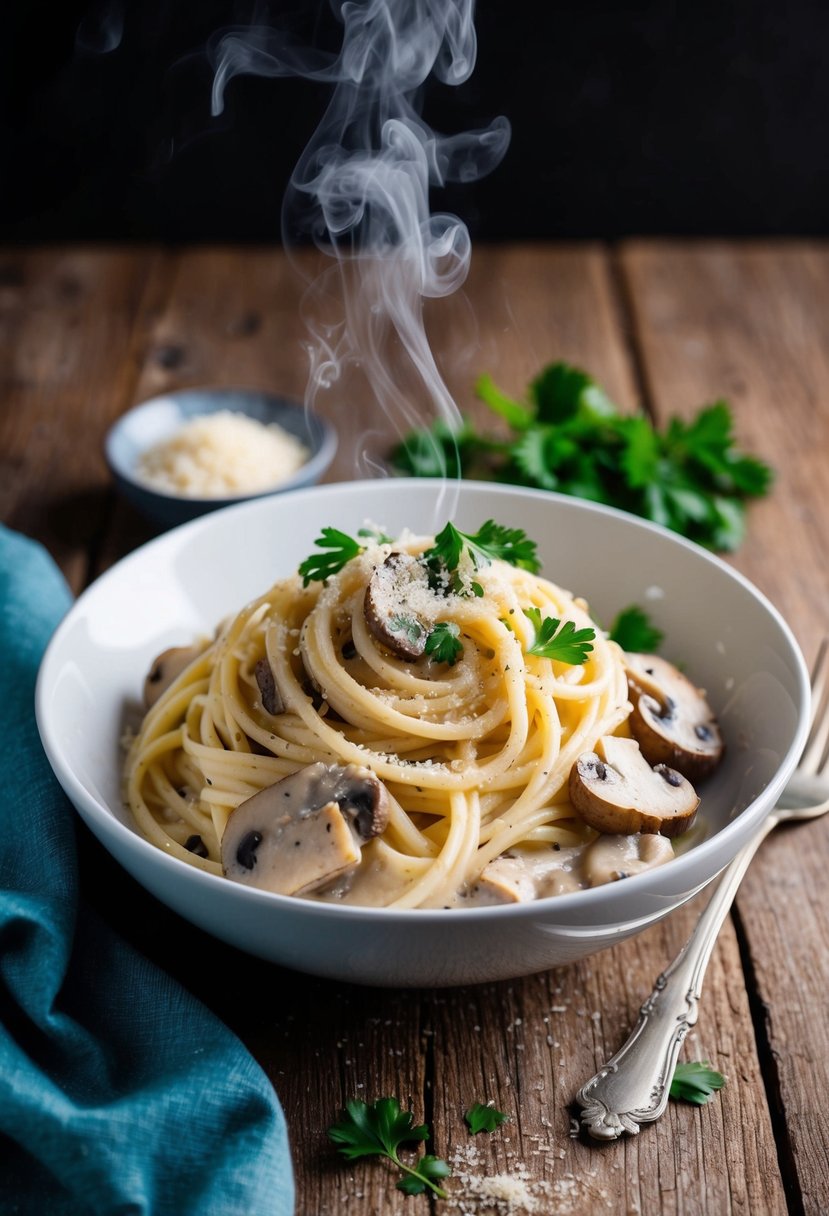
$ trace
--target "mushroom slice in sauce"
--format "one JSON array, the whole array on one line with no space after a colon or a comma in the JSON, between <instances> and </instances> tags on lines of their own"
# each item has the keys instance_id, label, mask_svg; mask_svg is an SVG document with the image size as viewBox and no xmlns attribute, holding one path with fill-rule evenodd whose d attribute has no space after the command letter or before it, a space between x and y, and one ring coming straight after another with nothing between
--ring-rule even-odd
<instances>
[{"instance_id":1,"label":"mushroom slice in sauce","mask_svg":"<svg viewBox=\"0 0 829 1216\"><path fill-rule=\"evenodd\" d=\"M625 836L602 834L585 849L581 862L581 870L587 886L594 887L623 879L663 864L673 858L674 852L670 841L661 834L644 833Z\"/></svg>"},{"instance_id":2,"label":"mushroom slice in sauce","mask_svg":"<svg viewBox=\"0 0 829 1216\"><path fill-rule=\"evenodd\" d=\"M147 709L151 708L174 681L192 662L202 654L208 645L207 641L200 641L189 646L169 648L158 655L154 660L144 682L143 691L144 702Z\"/></svg>"},{"instance_id":3,"label":"mushroom slice in sauce","mask_svg":"<svg viewBox=\"0 0 829 1216\"><path fill-rule=\"evenodd\" d=\"M267 658L262 658L256 662L254 670L255 677L260 693L262 705L266 712L275 716L284 713L284 704L275 680L272 668Z\"/></svg>"},{"instance_id":4,"label":"mushroom slice in sauce","mask_svg":"<svg viewBox=\"0 0 829 1216\"><path fill-rule=\"evenodd\" d=\"M413 662L423 655L430 628L419 615L411 600L428 592L428 580L423 566L413 556L403 553L391 553L383 564L375 568L366 590L364 602L364 613L367 626L374 638L399 657Z\"/></svg>"},{"instance_id":5,"label":"mushroom slice in sauce","mask_svg":"<svg viewBox=\"0 0 829 1216\"><path fill-rule=\"evenodd\" d=\"M465 894L464 901L467 905L478 906L486 906L530 901L536 898L535 884L531 873L519 857L500 856L496 858L485 867L478 878Z\"/></svg>"},{"instance_id":6,"label":"mushroom slice in sauce","mask_svg":"<svg viewBox=\"0 0 829 1216\"><path fill-rule=\"evenodd\" d=\"M281 894L298 895L309 893L359 865L363 843L383 832L388 822L389 804L386 788L369 769L356 765L338 766L317 762L298 771L242 802L230 815L221 842L222 865L226 877L249 886Z\"/></svg>"},{"instance_id":7,"label":"mushroom slice in sauce","mask_svg":"<svg viewBox=\"0 0 829 1216\"><path fill-rule=\"evenodd\" d=\"M589 826L602 833L631 835L640 832L676 836L687 830L692 824L700 800L687 778L664 764L650 766L635 740L606 736L598 741L595 752L583 753L572 767L569 779L570 802Z\"/></svg>"},{"instance_id":8,"label":"mushroom slice in sauce","mask_svg":"<svg viewBox=\"0 0 829 1216\"><path fill-rule=\"evenodd\" d=\"M702 779L719 763L724 749L719 727L703 692L666 660L654 655L628 654L625 660L630 697L633 707L629 723L631 732L639 743L644 757L652 764L665 763L692 780Z\"/></svg>"},{"instance_id":9,"label":"mushroom slice in sauce","mask_svg":"<svg viewBox=\"0 0 829 1216\"><path fill-rule=\"evenodd\" d=\"M542 848L518 848L496 858L485 867L480 876L462 895L463 906L488 906L531 901L606 884L658 866L671 859L674 854L672 845L664 836L643 833L628 836L603 834L588 844L564 847L557 850Z\"/></svg>"}]
</instances>

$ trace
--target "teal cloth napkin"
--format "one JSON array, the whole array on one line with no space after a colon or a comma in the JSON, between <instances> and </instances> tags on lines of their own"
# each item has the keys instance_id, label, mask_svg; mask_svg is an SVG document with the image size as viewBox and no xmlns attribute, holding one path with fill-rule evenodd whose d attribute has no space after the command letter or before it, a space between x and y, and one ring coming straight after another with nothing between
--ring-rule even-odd
<instances>
[{"instance_id":1,"label":"teal cloth napkin","mask_svg":"<svg viewBox=\"0 0 829 1216\"><path fill-rule=\"evenodd\" d=\"M80 897L72 810L50 770L35 727L33 699L36 674L46 643L71 600L60 573L41 547L0 525L0 1211L25 1216L144 1216L289 1216L293 1211L293 1183L284 1116L268 1079L237 1038L180 985L122 941L85 905Z\"/></svg>"}]
</instances>

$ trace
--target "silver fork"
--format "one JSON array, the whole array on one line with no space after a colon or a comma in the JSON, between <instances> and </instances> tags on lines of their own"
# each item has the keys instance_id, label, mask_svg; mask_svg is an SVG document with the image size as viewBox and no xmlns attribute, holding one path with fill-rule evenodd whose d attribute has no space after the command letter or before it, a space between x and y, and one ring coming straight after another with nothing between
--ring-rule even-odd
<instances>
[{"instance_id":1,"label":"silver fork","mask_svg":"<svg viewBox=\"0 0 829 1216\"><path fill-rule=\"evenodd\" d=\"M684 948L657 981L651 995L642 1006L636 1026L622 1048L577 1092L576 1099L581 1107L581 1122L593 1138L612 1141L624 1133L637 1134L641 1124L656 1121L664 1112L680 1047L690 1028L696 1023L703 978L719 931L750 862L765 837L780 823L816 819L829 811L829 644L823 639L812 675L812 727L799 763L780 800L753 837L726 867L715 891Z\"/></svg>"}]
</instances>

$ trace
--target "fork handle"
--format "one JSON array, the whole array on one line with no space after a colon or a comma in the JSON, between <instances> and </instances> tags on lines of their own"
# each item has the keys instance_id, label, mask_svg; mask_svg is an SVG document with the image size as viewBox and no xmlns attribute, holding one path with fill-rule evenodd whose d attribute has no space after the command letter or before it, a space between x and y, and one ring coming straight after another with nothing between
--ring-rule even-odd
<instances>
[{"instance_id":1,"label":"fork handle","mask_svg":"<svg viewBox=\"0 0 829 1216\"><path fill-rule=\"evenodd\" d=\"M624 1045L577 1093L576 1100L582 1108L581 1121L591 1137L602 1140L616 1139L624 1133L637 1134L641 1124L655 1121L664 1113L669 1097L670 1085L681 1044L698 1017L698 1005L705 973L719 930L730 908L747 867L762 842L778 821L773 812L726 868L718 885L688 941L671 965L657 978L653 991L641 1008L636 1025Z\"/></svg>"}]
</instances>

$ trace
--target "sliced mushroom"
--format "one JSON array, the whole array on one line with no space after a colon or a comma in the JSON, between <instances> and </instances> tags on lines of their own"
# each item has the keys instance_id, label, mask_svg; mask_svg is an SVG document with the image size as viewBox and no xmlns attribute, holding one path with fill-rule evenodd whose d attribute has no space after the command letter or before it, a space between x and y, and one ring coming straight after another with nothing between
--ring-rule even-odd
<instances>
[{"instance_id":1,"label":"sliced mushroom","mask_svg":"<svg viewBox=\"0 0 829 1216\"><path fill-rule=\"evenodd\" d=\"M303 668L305 675L301 685L303 692L311 702L313 707L321 717L326 717L331 721L344 721L341 715L330 705L318 681L308 674L307 668Z\"/></svg>"},{"instance_id":2,"label":"sliced mushroom","mask_svg":"<svg viewBox=\"0 0 829 1216\"><path fill-rule=\"evenodd\" d=\"M150 709L173 682L192 662L202 654L208 644L202 641L186 647L175 647L165 650L155 658L145 679L143 689L143 697L146 708Z\"/></svg>"},{"instance_id":3,"label":"sliced mushroom","mask_svg":"<svg viewBox=\"0 0 829 1216\"><path fill-rule=\"evenodd\" d=\"M423 654L430 628L411 601L428 593L428 583L424 567L411 554L391 553L383 564L375 568L367 587L364 602L364 613L367 626L373 636L397 656L408 661L415 661Z\"/></svg>"},{"instance_id":4,"label":"sliced mushroom","mask_svg":"<svg viewBox=\"0 0 829 1216\"><path fill-rule=\"evenodd\" d=\"M643 754L650 764L665 763L692 780L699 780L712 771L720 761L724 748L718 724L703 692L672 664L655 655L628 654L626 659L629 693L633 708L629 723L631 732L639 743Z\"/></svg>"},{"instance_id":5,"label":"sliced mushroom","mask_svg":"<svg viewBox=\"0 0 829 1216\"><path fill-rule=\"evenodd\" d=\"M367 767L327 765L317 762L298 771L242 802L230 815L221 842L222 869L228 878L259 889L290 895L305 895L359 865L362 845L371 838L382 834L388 821L389 809L387 789Z\"/></svg>"},{"instance_id":6,"label":"sliced mushroom","mask_svg":"<svg viewBox=\"0 0 829 1216\"><path fill-rule=\"evenodd\" d=\"M474 906L487 906L530 901L536 898L536 891L532 876L520 859L504 856L496 858L485 867L476 881L471 884L465 895L465 902Z\"/></svg>"},{"instance_id":7,"label":"sliced mushroom","mask_svg":"<svg viewBox=\"0 0 829 1216\"><path fill-rule=\"evenodd\" d=\"M580 878L580 856L584 846L566 847L518 847L497 857L484 868L479 877L464 890L462 896L465 906L484 906L524 902L577 890L584 885Z\"/></svg>"},{"instance_id":8,"label":"sliced mushroom","mask_svg":"<svg viewBox=\"0 0 829 1216\"><path fill-rule=\"evenodd\" d=\"M262 704L267 713L275 716L284 713L284 703L277 687L272 668L267 658L262 658L256 662L254 670L255 678L259 689Z\"/></svg>"},{"instance_id":9,"label":"sliced mushroom","mask_svg":"<svg viewBox=\"0 0 829 1216\"><path fill-rule=\"evenodd\" d=\"M642 871L654 868L673 858L674 852L670 841L661 834L644 833L631 835L601 835L586 848L582 860L582 873L587 886L593 887L624 879Z\"/></svg>"},{"instance_id":10,"label":"sliced mushroom","mask_svg":"<svg viewBox=\"0 0 829 1216\"><path fill-rule=\"evenodd\" d=\"M583 753L572 767L569 779L569 799L587 824L602 833L631 835L640 832L675 836L690 828L700 801L692 785L684 776L662 763L651 768L635 740L606 736L598 741L595 752Z\"/></svg>"}]
</instances>

